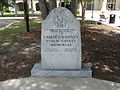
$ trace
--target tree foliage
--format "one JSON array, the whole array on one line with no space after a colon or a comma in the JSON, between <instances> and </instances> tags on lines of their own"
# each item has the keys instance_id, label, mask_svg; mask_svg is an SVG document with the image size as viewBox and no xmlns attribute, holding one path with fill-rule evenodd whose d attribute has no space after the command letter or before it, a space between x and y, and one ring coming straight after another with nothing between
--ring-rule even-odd
<instances>
[{"instance_id":1,"label":"tree foliage","mask_svg":"<svg viewBox=\"0 0 120 90\"><path fill-rule=\"evenodd\" d=\"M7 8L10 6L13 6L13 1L15 0L0 0L0 9L2 17L4 13L4 8L8 7Z\"/></svg>"},{"instance_id":2,"label":"tree foliage","mask_svg":"<svg viewBox=\"0 0 120 90\"><path fill-rule=\"evenodd\" d=\"M70 4L71 0L64 0L65 3Z\"/></svg>"},{"instance_id":3,"label":"tree foliage","mask_svg":"<svg viewBox=\"0 0 120 90\"><path fill-rule=\"evenodd\" d=\"M0 0L0 6L4 6L7 7L11 5L7 2L10 0Z\"/></svg>"},{"instance_id":4,"label":"tree foliage","mask_svg":"<svg viewBox=\"0 0 120 90\"><path fill-rule=\"evenodd\" d=\"M0 0L0 8L1 14L3 17L4 11L4 7L8 7L10 4L9 5L8 0Z\"/></svg>"}]
</instances>

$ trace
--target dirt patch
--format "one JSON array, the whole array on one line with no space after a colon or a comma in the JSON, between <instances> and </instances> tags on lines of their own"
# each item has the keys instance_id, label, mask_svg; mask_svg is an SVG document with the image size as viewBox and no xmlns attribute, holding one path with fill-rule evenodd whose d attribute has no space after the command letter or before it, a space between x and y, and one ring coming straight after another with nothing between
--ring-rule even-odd
<instances>
[{"instance_id":1,"label":"dirt patch","mask_svg":"<svg viewBox=\"0 0 120 90\"><path fill-rule=\"evenodd\" d=\"M117 33L117 34L113 32L110 31L113 30L117 30L114 28L112 28L105 25L101 25L99 26L100 25L93 27L86 27L82 28L82 39L83 47L82 45L83 49L82 48L83 52L83 58L84 62L90 64L92 67L93 73L93 77L102 79L107 80L118 82L120 82L120 59L119 61L120 55L119 56L120 52L120 34ZM107 30L106 28L107 26Z\"/></svg>"}]
</instances>

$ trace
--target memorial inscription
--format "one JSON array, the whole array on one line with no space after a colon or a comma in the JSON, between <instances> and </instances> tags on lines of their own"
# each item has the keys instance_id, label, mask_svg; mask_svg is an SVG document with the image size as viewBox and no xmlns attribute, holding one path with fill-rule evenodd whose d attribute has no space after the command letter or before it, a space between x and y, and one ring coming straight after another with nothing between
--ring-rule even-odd
<instances>
[{"instance_id":1,"label":"memorial inscription","mask_svg":"<svg viewBox=\"0 0 120 90\"><path fill-rule=\"evenodd\" d=\"M68 9L61 7L60 7L51 11L46 20L43 21L42 26L42 34L41 45L42 65L42 69L81 69L81 44L80 29L80 25L79 21L77 21L73 15ZM69 65L68 63L69 61Z\"/></svg>"}]
</instances>

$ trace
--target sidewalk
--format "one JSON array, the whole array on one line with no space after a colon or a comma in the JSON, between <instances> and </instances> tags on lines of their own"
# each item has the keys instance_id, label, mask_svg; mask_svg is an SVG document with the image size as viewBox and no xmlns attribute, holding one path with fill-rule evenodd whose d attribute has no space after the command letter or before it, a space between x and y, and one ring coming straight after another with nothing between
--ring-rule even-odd
<instances>
[{"instance_id":1,"label":"sidewalk","mask_svg":"<svg viewBox=\"0 0 120 90\"><path fill-rule=\"evenodd\" d=\"M23 17L0 17L0 30L4 29L8 27L14 23L18 20L23 20L25 18ZM29 17L29 19L35 19L40 17Z\"/></svg>"},{"instance_id":2,"label":"sidewalk","mask_svg":"<svg viewBox=\"0 0 120 90\"><path fill-rule=\"evenodd\" d=\"M5 20L9 20L7 19L12 20L10 19L14 20L17 20L24 19L24 17L0 17L0 19ZM29 17L29 19L34 19L39 17Z\"/></svg>"},{"instance_id":3,"label":"sidewalk","mask_svg":"<svg viewBox=\"0 0 120 90\"><path fill-rule=\"evenodd\" d=\"M5 20L7 19L1 20L0 18L0 30L4 29L8 27L17 21L18 20Z\"/></svg>"},{"instance_id":4,"label":"sidewalk","mask_svg":"<svg viewBox=\"0 0 120 90\"><path fill-rule=\"evenodd\" d=\"M120 27L116 26L118 25L113 23L114 24L107 23L109 22L102 21L102 25L103 24L113 27L117 29L120 29ZM99 22L99 20L97 20L94 18L89 18L87 19L93 20Z\"/></svg>"},{"instance_id":5,"label":"sidewalk","mask_svg":"<svg viewBox=\"0 0 120 90\"><path fill-rule=\"evenodd\" d=\"M67 78L63 77L59 78L55 77L57 78L52 77L54 78L44 78L32 77L28 77L30 78L15 79L2 82L0 82L0 90L120 90L120 83L108 82L109 81L100 80L92 78Z\"/></svg>"},{"instance_id":6,"label":"sidewalk","mask_svg":"<svg viewBox=\"0 0 120 90\"><path fill-rule=\"evenodd\" d=\"M108 14L106 14L106 16L108 19L107 20L102 22L103 24L113 27L117 29L120 29L120 27L117 26L120 26L120 17L119 19L120 13L119 15L120 11L113 11ZM101 13L101 11L94 11L93 18L90 16L92 16L91 11L86 11L85 18L86 16L86 19L90 20L99 21L100 19L99 13L100 15ZM109 23L110 15L111 14L115 14L116 15L115 19L115 23L111 24ZM119 34L120 32L120 31L118 32Z\"/></svg>"}]
</instances>

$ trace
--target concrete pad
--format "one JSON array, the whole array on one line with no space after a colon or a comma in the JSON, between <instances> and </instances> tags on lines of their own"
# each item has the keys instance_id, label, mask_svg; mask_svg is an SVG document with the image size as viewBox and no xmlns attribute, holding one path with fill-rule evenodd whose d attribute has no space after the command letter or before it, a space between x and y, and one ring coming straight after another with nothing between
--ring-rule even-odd
<instances>
[{"instance_id":1,"label":"concrete pad","mask_svg":"<svg viewBox=\"0 0 120 90\"><path fill-rule=\"evenodd\" d=\"M92 78L42 78L32 77L28 77L30 78L15 79L2 82L0 82L0 90L120 90L120 83L108 82L109 81L100 80Z\"/></svg>"},{"instance_id":2,"label":"concrete pad","mask_svg":"<svg viewBox=\"0 0 120 90\"><path fill-rule=\"evenodd\" d=\"M85 77L89 78L92 77L92 71L90 66L86 64L82 64L82 68L80 69L72 69L74 70L68 69L54 69L56 70L52 69L46 70L47 69L43 70L45 69L41 69L41 64L39 63L40 64L35 64L32 70L31 71L31 76L44 77L80 77L85 78Z\"/></svg>"}]
</instances>

